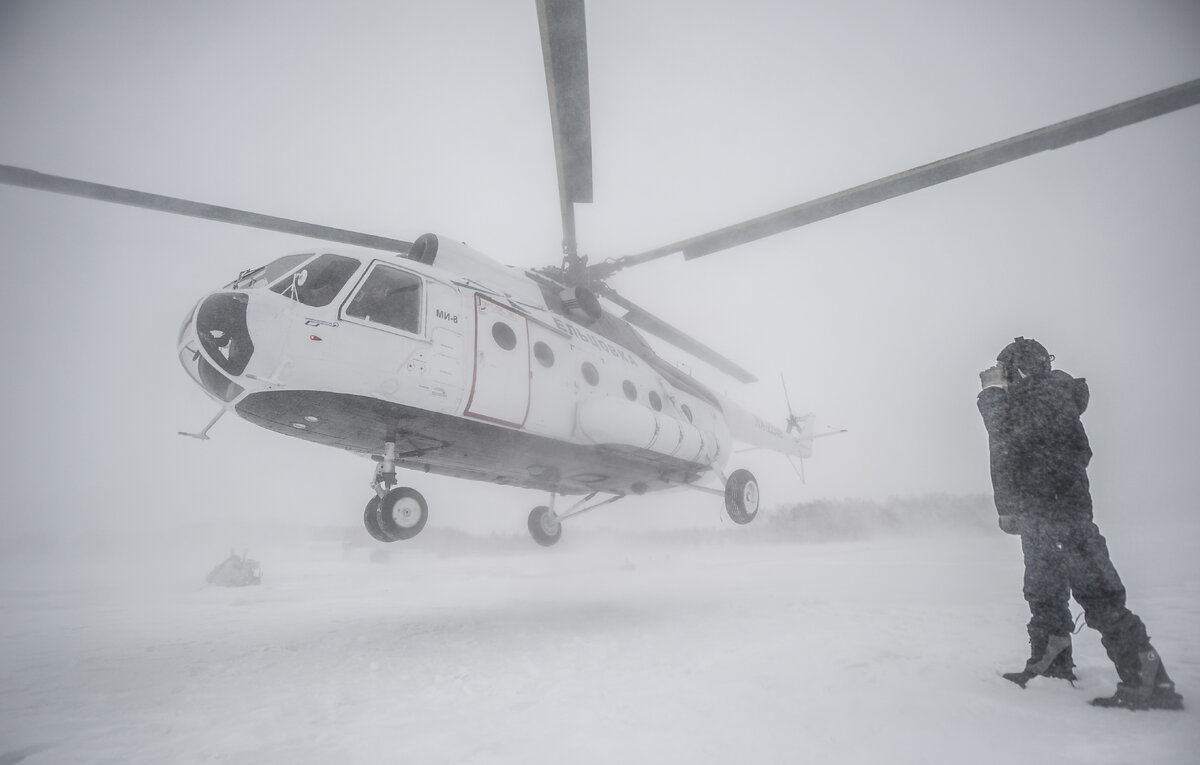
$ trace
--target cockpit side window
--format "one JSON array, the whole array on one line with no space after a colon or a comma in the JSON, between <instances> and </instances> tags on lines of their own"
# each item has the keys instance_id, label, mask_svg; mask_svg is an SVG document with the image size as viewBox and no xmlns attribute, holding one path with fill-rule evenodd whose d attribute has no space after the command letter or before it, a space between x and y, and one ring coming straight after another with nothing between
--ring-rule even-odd
<instances>
[{"instance_id":1,"label":"cockpit side window","mask_svg":"<svg viewBox=\"0 0 1200 765\"><path fill-rule=\"evenodd\" d=\"M360 261L354 258L332 254L323 254L294 273L271 287L272 291L294 299L305 305L319 307L328 305L341 290L360 265Z\"/></svg>"},{"instance_id":2,"label":"cockpit side window","mask_svg":"<svg viewBox=\"0 0 1200 765\"><path fill-rule=\"evenodd\" d=\"M422 280L416 275L390 266L378 265L372 270L346 308L346 316L381 324L410 333L420 333Z\"/></svg>"}]
</instances>

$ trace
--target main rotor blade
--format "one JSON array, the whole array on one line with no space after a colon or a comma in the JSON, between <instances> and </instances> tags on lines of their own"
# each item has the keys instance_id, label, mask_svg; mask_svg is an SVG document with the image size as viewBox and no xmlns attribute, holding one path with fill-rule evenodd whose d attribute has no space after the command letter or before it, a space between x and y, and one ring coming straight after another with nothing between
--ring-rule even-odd
<instances>
[{"instance_id":1,"label":"main rotor blade","mask_svg":"<svg viewBox=\"0 0 1200 765\"><path fill-rule=\"evenodd\" d=\"M705 345L675 328L626 299L606 284L596 282L589 285L598 293L617 305L627 310L624 320L647 331L744 383L756 382L758 378L746 370Z\"/></svg>"},{"instance_id":2,"label":"main rotor blade","mask_svg":"<svg viewBox=\"0 0 1200 765\"><path fill-rule=\"evenodd\" d=\"M407 253L412 246L410 242L266 215L123 188L41 173L26 169L0 164L0 183L102 201L122 204L220 222L246 226L392 252Z\"/></svg>"},{"instance_id":3,"label":"main rotor blade","mask_svg":"<svg viewBox=\"0 0 1200 765\"><path fill-rule=\"evenodd\" d=\"M1055 149L1200 103L1200 78L1185 83L902 172L747 221L641 253L589 266L590 278L602 279L623 268L680 252L689 260L773 235L1051 149Z\"/></svg>"},{"instance_id":4,"label":"main rotor blade","mask_svg":"<svg viewBox=\"0 0 1200 765\"><path fill-rule=\"evenodd\" d=\"M592 161L590 123L590 108L584 0L536 0L542 43L557 168L565 254L572 256L577 254L575 227L574 204L592 202Z\"/></svg>"}]
</instances>

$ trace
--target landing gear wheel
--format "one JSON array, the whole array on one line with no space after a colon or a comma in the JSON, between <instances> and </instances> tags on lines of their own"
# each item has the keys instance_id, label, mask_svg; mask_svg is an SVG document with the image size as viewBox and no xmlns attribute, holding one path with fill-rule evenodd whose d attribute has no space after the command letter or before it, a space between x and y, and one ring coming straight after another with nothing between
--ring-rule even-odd
<instances>
[{"instance_id":1,"label":"landing gear wheel","mask_svg":"<svg viewBox=\"0 0 1200 765\"><path fill-rule=\"evenodd\" d=\"M378 515L380 531L393 541L406 540L415 537L425 526L428 516L428 508L424 497L414 489L407 487L398 487L387 492L379 501Z\"/></svg>"},{"instance_id":2,"label":"landing gear wheel","mask_svg":"<svg viewBox=\"0 0 1200 765\"><path fill-rule=\"evenodd\" d=\"M369 534L375 539L381 542L389 543L397 540L385 534L380 526L380 519L379 512L380 498L377 496L371 499L367 504L364 513L364 524Z\"/></svg>"},{"instance_id":3,"label":"landing gear wheel","mask_svg":"<svg viewBox=\"0 0 1200 765\"><path fill-rule=\"evenodd\" d=\"M740 469L733 472L726 483L725 492L725 503L729 517L737 524L744 525L753 521L757 514L759 507L759 493L757 481L749 471Z\"/></svg>"},{"instance_id":4,"label":"landing gear wheel","mask_svg":"<svg viewBox=\"0 0 1200 765\"><path fill-rule=\"evenodd\" d=\"M561 523L547 506L538 506L531 511L528 520L528 528L534 540L540 545L549 547L557 543L561 537L562 530Z\"/></svg>"}]
</instances>

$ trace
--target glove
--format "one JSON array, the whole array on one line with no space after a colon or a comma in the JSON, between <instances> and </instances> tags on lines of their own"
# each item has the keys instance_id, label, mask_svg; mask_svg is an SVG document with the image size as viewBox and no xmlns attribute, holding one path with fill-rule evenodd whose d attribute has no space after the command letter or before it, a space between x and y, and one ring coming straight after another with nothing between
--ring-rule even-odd
<instances>
[{"instance_id":1,"label":"glove","mask_svg":"<svg viewBox=\"0 0 1200 765\"><path fill-rule=\"evenodd\" d=\"M1004 370L1002 366L998 364L979 373L982 388L996 387L1007 390L1007 383Z\"/></svg>"},{"instance_id":2,"label":"glove","mask_svg":"<svg viewBox=\"0 0 1200 765\"><path fill-rule=\"evenodd\" d=\"M998 517L999 527L1004 533L1012 535L1019 535L1020 532L1018 527L1017 516L1013 515L1001 515Z\"/></svg>"}]
</instances>

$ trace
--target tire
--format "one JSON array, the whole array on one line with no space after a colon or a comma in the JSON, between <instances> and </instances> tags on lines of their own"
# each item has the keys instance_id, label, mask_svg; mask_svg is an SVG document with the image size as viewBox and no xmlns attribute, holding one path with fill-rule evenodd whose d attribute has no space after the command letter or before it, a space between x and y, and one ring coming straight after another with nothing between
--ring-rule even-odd
<instances>
[{"instance_id":1,"label":"tire","mask_svg":"<svg viewBox=\"0 0 1200 765\"><path fill-rule=\"evenodd\" d=\"M379 512L380 498L377 496L371 499L367 504L364 511L364 524L370 536L380 542L389 543L393 542L397 540L385 534L380 526L380 519Z\"/></svg>"},{"instance_id":2,"label":"tire","mask_svg":"<svg viewBox=\"0 0 1200 765\"><path fill-rule=\"evenodd\" d=\"M548 547L557 543L561 537L561 524L552 513L549 507L543 506L538 506L531 511L528 520L528 528L534 540L540 545Z\"/></svg>"},{"instance_id":3,"label":"tire","mask_svg":"<svg viewBox=\"0 0 1200 765\"><path fill-rule=\"evenodd\" d=\"M380 501L378 514L380 531L394 541L412 539L423 529L428 519L428 506L423 496L414 489L407 487L400 487L390 490Z\"/></svg>"},{"instance_id":4,"label":"tire","mask_svg":"<svg viewBox=\"0 0 1200 765\"><path fill-rule=\"evenodd\" d=\"M725 492L725 502L728 515L736 524L745 525L753 521L757 514L759 507L759 493L757 481L749 471L740 469L733 472L726 483Z\"/></svg>"}]
</instances>

